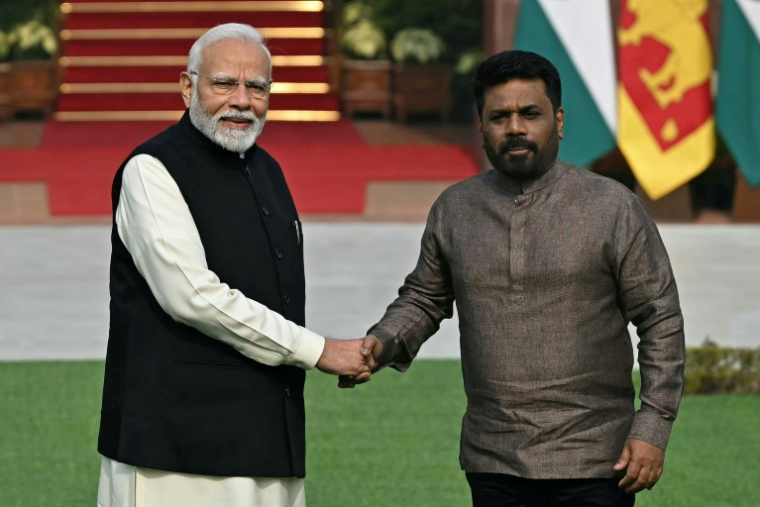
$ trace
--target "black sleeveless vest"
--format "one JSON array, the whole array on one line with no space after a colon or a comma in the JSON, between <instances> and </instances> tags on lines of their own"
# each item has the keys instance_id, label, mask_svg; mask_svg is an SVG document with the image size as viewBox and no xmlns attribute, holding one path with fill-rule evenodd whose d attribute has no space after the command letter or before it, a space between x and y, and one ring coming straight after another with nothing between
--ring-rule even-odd
<instances>
[{"instance_id":1,"label":"black sleeveless vest","mask_svg":"<svg viewBox=\"0 0 760 507\"><path fill-rule=\"evenodd\" d=\"M305 471L304 370L289 366L269 367L247 358L230 347L172 319L159 305L122 242L114 222L110 274L110 323L98 449L102 455L126 464L169 471L217 476L304 477ZM299 218L279 165L267 152L255 145L243 158L214 144L193 126L186 111L181 121L137 148L126 160L138 154L150 154L161 161L177 184L190 209L205 250L208 266L224 283L300 325L304 325L305 294L302 240L294 222ZM112 191L113 212L118 207L124 163L115 175Z\"/></svg>"}]
</instances>

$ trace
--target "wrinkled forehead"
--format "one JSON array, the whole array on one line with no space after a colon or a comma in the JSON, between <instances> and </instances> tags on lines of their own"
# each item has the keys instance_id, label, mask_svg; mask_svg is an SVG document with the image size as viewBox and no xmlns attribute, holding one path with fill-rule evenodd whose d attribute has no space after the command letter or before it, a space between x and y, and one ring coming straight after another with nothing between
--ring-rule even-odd
<instances>
[{"instance_id":1,"label":"wrinkled forehead","mask_svg":"<svg viewBox=\"0 0 760 507\"><path fill-rule=\"evenodd\" d=\"M219 74L224 74L230 77L253 79L259 77L269 79L271 72L271 62L268 52L260 44L239 40L225 40L214 43L203 50L202 65L202 72L212 76Z\"/></svg>"}]
</instances>

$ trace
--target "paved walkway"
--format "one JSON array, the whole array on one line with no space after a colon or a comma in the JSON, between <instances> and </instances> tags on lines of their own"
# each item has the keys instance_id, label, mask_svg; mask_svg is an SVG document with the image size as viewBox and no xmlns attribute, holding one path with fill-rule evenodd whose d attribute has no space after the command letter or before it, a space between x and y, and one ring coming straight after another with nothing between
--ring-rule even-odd
<instances>
[{"instance_id":1,"label":"paved walkway","mask_svg":"<svg viewBox=\"0 0 760 507\"><path fill-rule=\"evenodd\" d=\"M103 358L105 353L108 323L108 288L109 228L101 225L87 226L58 226L0 227L0 360ZM423 225L391 223L325 223L312 222L304 224L307 279L307 322L314 331L338 337L358 337L380 317L407 273L415 264ZM662 225L661 232L671 256L679 286L686 323L687 344L698 345L707 337L723 345L760 347L760 226L734 226ZM459 351L456 318L444 323L440 331L422 349L420 357L435 358L458 357Z\"/></svg>"}]
</instances>

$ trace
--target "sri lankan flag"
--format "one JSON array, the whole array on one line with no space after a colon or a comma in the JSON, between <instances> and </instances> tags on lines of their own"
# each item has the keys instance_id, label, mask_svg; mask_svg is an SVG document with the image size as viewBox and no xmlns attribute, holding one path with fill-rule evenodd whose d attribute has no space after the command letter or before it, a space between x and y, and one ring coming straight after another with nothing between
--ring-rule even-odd
<instances>
[{"instance_id":1,"label":"sri lankan flag","mask_svg":"<svg viewBox=\"0 0 760 507\"><path fill-rule=\"evenodd\" d=\"M618 145L632 169L640 185L652 199L659 199L701 173L713 159L715 150L715 133L711 93L712 57L707 22L708 0L622 0L618 32L619 81L618 86Z\"/></svg>"}]
</instances>

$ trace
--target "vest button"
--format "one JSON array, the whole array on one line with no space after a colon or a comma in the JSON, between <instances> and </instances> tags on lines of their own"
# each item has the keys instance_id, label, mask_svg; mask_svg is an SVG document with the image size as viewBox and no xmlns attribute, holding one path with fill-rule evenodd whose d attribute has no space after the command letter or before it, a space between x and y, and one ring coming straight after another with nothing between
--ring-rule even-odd
<instances>
[{"instance_id":1,"label":"vest button","mask_svg":"<svg viewBox=\"0 0 760 507\"><path fill-rule=\"evenodd\" d=\"M279 247L276 247L275 250L275 254L278 259L282 259L283 258L283 254Z\"/></svg>"},{"instance_id":2,"label":"vest button","mask_svg":"<svg viewBox=\"0 0 760 507\"><path fill-rule=\"evenodd\" d=\"M291 395L289 386L286 386L285 391L287 397L291 397L289 396Z\"/></svg>"},{"instance_id":3,"label":"vest button","mask_svg":"<svg viewBox=\"0 0 760 507\"><path fill-rule=\"evenodd\" d=\"M270 212L267 206L265 204L261 209L263 214L266 216L269 216L270 214Z\"/></svg>"},{"instance_id":4,"label":"vest button","mask_svg":"<svg viewBox=\"0 0 760 507\"><path fill-rule=\"evenodd\" d=\"M291 300L290 296L287 294L286 293L283 297L283 299L286 304L290 304Z\"/></svg>"}]
</instances>

